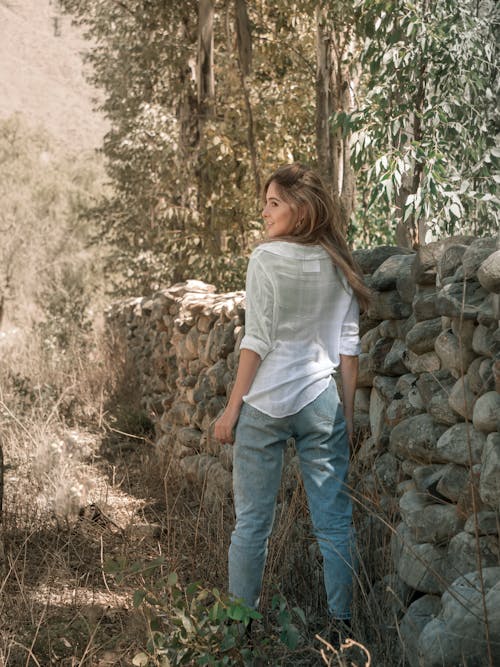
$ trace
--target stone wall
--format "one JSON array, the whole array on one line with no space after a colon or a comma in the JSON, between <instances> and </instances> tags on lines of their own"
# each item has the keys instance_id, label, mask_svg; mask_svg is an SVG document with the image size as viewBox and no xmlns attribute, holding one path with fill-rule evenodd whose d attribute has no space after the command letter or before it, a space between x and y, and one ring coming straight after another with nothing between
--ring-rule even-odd
<instances>
[{"instance_id":1,"label":"stone wall","mask_svg":"<svg viewBox=\"0 0 500 667\"><path fill-rule=\"evenodd\" d=\"M364 496L368 491L380 498L380 508L396 507L392 544L392 563L384 580L374 586L374 592L393 591L387 602L398 619L410 666L425 665L489 664L485 640L484 608L488 610L492 657L500 661L500 563L499 558L500 458L500 251L494 238L455 237L427 245L416 252L386 246L355 253L375 296L371 309L362 318L362 350L356 404L356 427L368 433L357 455L366 472L361 481ZM155 417L158 453L171 455L187 479L203 488L206 502L219 502L231 493L232 447L219 445L212 438L212 425L231 390L244 326L244 293L216 294L213 287L194 280L159 292L151 299L138 298L115 304L108 313L109 328L115 340L122 340L139 375L143 405Z\"/></svg>"}]
</instances>

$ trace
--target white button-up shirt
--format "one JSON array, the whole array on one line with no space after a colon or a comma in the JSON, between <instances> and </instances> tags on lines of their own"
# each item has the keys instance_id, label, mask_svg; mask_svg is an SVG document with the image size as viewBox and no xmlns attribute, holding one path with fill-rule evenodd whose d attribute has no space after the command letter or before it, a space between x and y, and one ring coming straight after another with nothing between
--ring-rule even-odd
<instances>
[{"instance_id":1,"label":"white button-up shirt","mask_svg":"<svg viewBox=\"0 0 500 667\"><path fill-rule=\"evenodd\" d=\"M328 386L332 374L340 363L339 354L358 355L360 351L359 336L359 307L352 290L341 271L335 268L327 251L320 246L309 246L283 241L273 241L259 245L251 254L247 272L245 334L239 347L255 351L262 360L250 390L243 400L260 411L273 417L282 417L296 413L313 400Z\"/></svg>"}]
</instances>

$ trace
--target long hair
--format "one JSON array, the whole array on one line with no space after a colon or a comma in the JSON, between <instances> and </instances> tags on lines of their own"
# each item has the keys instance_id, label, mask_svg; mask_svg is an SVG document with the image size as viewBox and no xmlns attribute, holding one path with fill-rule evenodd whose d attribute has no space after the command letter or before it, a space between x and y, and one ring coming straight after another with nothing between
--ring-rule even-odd
<instances>
[{"instance_id":1,"label":"long hair","mask_svg":"<svg viewBox=\"0 0 500 667\"><path fill-rule=\"evenodd\" d=\"M299 163L292 163L278 168L267 180L264 186L264 200L271 182L275 183L282 197L297 215L297 224L291 235L281 236L275 240L283 240L306 245L321 245L329 254L335 266L342 272L357 298L362 309L367 309L371 299L371 292L363 281L363 277L351 254L341 231L338 212L331 196L319 175L311 169Z\"/></svg>"}]
</instances>

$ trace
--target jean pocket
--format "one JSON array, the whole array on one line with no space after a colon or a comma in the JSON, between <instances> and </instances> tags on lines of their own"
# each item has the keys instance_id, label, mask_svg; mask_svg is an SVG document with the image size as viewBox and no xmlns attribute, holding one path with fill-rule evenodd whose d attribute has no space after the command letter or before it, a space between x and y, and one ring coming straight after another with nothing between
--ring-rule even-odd
<instances>
[{"instance_id":1,"label":"jean pocket","mask_svg":"<svg viewBox=\"0 0 500 667\"><path fill-rule=\"evenodd\" d=\"M344 416L342 404L341 404L336 384L334 380L332 380L327 388L314 401L312 406L315 414L319 420L331 423L336 423L344 420Z\"/></svg>"}]
</instances>

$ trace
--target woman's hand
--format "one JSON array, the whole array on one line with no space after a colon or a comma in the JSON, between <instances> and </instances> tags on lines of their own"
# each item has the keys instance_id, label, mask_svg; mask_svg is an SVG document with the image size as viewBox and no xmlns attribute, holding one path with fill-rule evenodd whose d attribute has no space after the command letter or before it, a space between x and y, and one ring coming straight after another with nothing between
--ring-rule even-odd
<instances>
[{"instance_id":1,"label":"woman's hand","mask_svg":"<svg viewBox=\"0 0 500 667\"><path fill-rule=\"evenodd\" d=\"M234 428L237 422L239 416L239 412L236 413L228 408L222 414L216 421L214 429L214 435L216 439L222 443L232 444L234 441Z\"/></svg>"}]
</instances>

